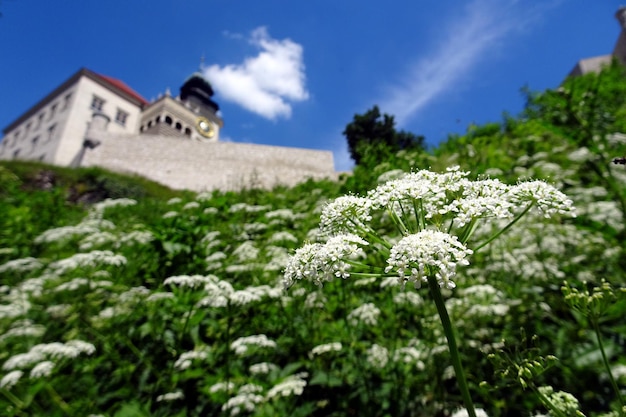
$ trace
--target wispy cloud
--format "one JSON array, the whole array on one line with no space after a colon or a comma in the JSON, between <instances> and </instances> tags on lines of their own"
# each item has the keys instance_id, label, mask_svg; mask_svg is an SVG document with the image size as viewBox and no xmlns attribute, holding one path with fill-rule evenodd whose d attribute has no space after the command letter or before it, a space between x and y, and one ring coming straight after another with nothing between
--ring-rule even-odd
<instances>
[{"instance_id":1,"label":"wispy cloud","mask_svg":"<svg viewBox=\"0 0 626 417\"><path fill-rule=\"evenodd\" d=\"M395 85L389 88L385 96L379 101L384 112L394 115L399 125L404 124L419 113L424 107L443 94L456 87L482 63L486 62L498 48L503 47L507 37L526 28L538 20L544 10L555 5L558 1L547 1L533 7L526 2L511 0L474 0L464 9L462 14L451 16L442 25L442 37L435 40L436 48L433 53L417 60L406 72Z\"/></svg>"},{"instance_id":2,"label":"wispy cloud","mask_svg":"<svg viewBox=\"0 0 626 417\"><path fill-rule=\"evenodd\" d=\"M270 120L274 120L280 117L290 118L292 110L291 103L308 99L302 46L289 39L278 40L271 38L265 27L259 27L252 32L248 41L259 50L258 55L246 58L241 64L233 64L224 66L214 65L205 68L205 74L212 84L222 99L236 103L246 109Z\"/></svg>"}]
</instances>

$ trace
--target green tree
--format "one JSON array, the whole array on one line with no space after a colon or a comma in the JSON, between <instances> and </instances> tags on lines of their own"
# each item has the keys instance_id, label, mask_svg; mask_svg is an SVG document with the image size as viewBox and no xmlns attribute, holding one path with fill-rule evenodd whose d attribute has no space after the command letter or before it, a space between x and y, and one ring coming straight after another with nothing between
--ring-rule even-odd
<instances>
[{"instance_id":1,"label":"green tree","mask_svg":"<svg viewBox=\"0 0 626 417\"><path fill-rule=\"evenodd\" d=\"M365 163L371 163L382 160L392 154L401 150L424 149L424 137L409 132L395 130L395 124L394 117L387 114L381 114L378 106L375 106L363 114L355 114L353 121L347 125L343 133L346 137L351 157L357 165Z\"/></svg>"}]
</instances>

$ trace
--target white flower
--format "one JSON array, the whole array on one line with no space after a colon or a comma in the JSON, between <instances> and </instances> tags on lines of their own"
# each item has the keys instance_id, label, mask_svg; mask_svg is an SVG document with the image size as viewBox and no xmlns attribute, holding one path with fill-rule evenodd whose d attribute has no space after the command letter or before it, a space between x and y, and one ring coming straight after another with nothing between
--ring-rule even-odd
<instances>
[{"instance_id":1,"label":"white flower","mask_svg":"<svg viewBox=\"0 0 626 417\"><path fill-rule=\"evenodd\" d=\"M295 254L291 256L284 273L283 283L286 289L294 284L295 280L299 280L304 278L313 280L316 284L321 286L323 281L329 281L335 278L349 278L350 265L346 260L353 259L364 254L362 249L357 245L369 245L365 240L355 235L348 234L346 235L338 235L331 238L324 244L308 244L296 250Z\"/></svg>"},{"instance_id":2,"label":"white flower","mask_svg":"<svg viewBox=\"0 0 626 417\"><path fill-rule=\"evenodd\" d=\"M44 361L39 363L33 367L30 373L30 378L35 379L43 377L46 377L50 375L55 366L54 362L48 361Z\"/></svg>"},{"instance_id":3,"label":"white flower","mask_svg":"<svg viewBox=\"0 0 626 417\"><path fill-rule=\"evenodd\" d=\"M194 351L183 352L179 357L174 364L175 369L183 370L189 368L191 365L193 360L205 360L208 356L208 352L205 350L200 350Z\"/></svg>"},{"instance_id":4,"label":"white flower","mask_svg":"<svg viewBox=\"0 0 626 417\"><path fill-rule=\"evenodd\" d=\"M80 241L79 246L80 250L88 250L96 247L105 245L115 241L117 239L115 235L107 231L100 231L90 234Z\"/></svg>"},{"instance_id":5,"label":"white flower","mask_svg":"<svg viewBox=\"0 0 626 417\"><path fill-rule=\"evenodd\" d=\"M372 326L376 325L381 312L373 303L365 303L354 310L350 313L347 318L350 323L355 326L361 323Z\"/></svg>"},{"instance_id":6,"label":"white flower","mask_svg":"<svg viewBox=\"0 0 626 417\"><path fill-rule=\"evenodd\" d=\"M301 372L290 376L284 379L284 380L277 384L268 391L266 397L269 399L276 397L286 397L292 395L301 395L307 383L305 379L309 375L305 372Z\"/></svg>"},{"instance_id":7,"label":"white flower","mask_svg":"<svg viewBox=\"0 0 626 417\"><path fill-rule=\"evenodd\" d=\"M154 240L154 235L149 231L136 230L125 234L120 235L117 239L115 243L115 247L120 247L126 245L132 245L137 244L144 245Z\"/></svg>"},{"instance_id":8,"label":"white flower","mask_svg":"<svg viewBox=\"0 0 626 417\"><path fill-rule=\"evenodd\" d=\"M73 269L84 267L90 267L104 265L120 266L125 265L127 261L125 257L121 255L117 255L110 251L101 251L98 250L87 253L78 253L68 258L51 263L48 267L50 269L56 274L61 275Z\"/></svg>"},{"instance_id":9,"label":"white flower","mask_svg":"<svg viewBox=\"0 0 626 417\"><path fill-rule=\"evenodd\" d=\"M221 391L230 391L234 389L234 383L231 381L227 382L229 383L221 382L217 383L213 385L209 388L210 393L215 393Z\"/></svg>"},{"instance_id":10,"label":"white flower","mask_svg":"<svg viewBox=\"0 0 626 417\"><path fill-rule=\"evenodd\" d=\"M178 216L178 212L174 211L168 211L162 215L162 218L165 219L172 218Z\"/></svg>"},{"instance_id":11,"label":"white flower","mask_svg":"<svg viewBox=\"0 0 626 417\"><path fill-rule=\"evenodd\" d=\"M165 204L172 205L178 204L182 202L182 199L178 197L172 197L174 198L170 198Z\"/></svg>"},{"instance_id":12,"label":"white flower","mask_svg":"<svg viewBox=\"0 0 626 417\"><path fill-rule=\"evenodd\" d=\"M183 288L186 287L193 289L203 287L213 282L213 279L210 277L198 275L189 276L187 275L183 275L179 276L175 276L169 277L164 280L164 285L171 285Z\"/></svg>"},{"instance_id":13,"label":"white flower","mask_svg":"<svg viewBox=\"0 0 626 417\"><path fill-rule=\"evenodd\" d=\"M0 341L3 341L9 338L16 337L38 337L42 336L45 332L45 326L33 324L30 320L23 320L13 324L11 329L10 329L0 336Z\"/></svg>"},{"instance_id":14,"label":"white flower","mask_svg":"<svg viewBox=\"0 0 626 417\"><path fill-rule=\"evenodd\" d=\"M278 369L278 366L272 363L264 362L260 363L254 364L249 367L249 370L251 374L268 374L273 371Z\"/></svg>"},{"instance_id":15,"label":"white flower","mask_svg":"<svg viewBox=\"0 0 626 417\"><path fill-rule=\"evenodd\" d=\"M263 294L255 291L251 289L246 289L240 290L235 291L229 295L230 302L234 305L241 306L249 304L253 302L260 301L262 298Z\"/></svg>"},{"instance_id":16,"label":"white flower","mask_svg":"<svg viewBox=\"0 0 626 417\"><path fill-rule=\"evenodd\" d=\"M393 299L395 303L400 304L408 304L414 306L418 306L422 304L423 300L417 292L407 291L405 292L400 292L395 295Z\"/></svg>"},{"instance_id":17,"label":"white flower","mask_svg":"<svg viewBox=\"0 0 626 417\"><path fill-rule=\"evenodd\" d=\"M170 292L157 292L152 294L146 298L146 301L151 302L156 302L167 299L171 299L176 298L174 294Z\"/></svg>"},{"instance_id":18,"label":"white flower","mask_svg":"<svg viewBox=\"0 0 626 417\"><path fill-rule=\"evenodd\" d=\"M17 384L23 375L23 371L17 370L13 370L15 371L10 372L3 377L0 381L0 388L6 389L10 389Z\"/></svg>"},{"instance_id":19,"label":"white flower","mask_svg":"<svg viewBox=\"0 0 626 417\"><path fill-rule=\"evenodd\" d=\"M184 396L183 392L179 390L180 391L176 391L164 394L157 396L156 401L159 402L166 401L168 402L173 401L184 398Z\"/></svg>"},{"instance_id":20,"label":"white flower","mask_svg":"<svg viewBox=\"0 0 626 417\"><path fill-rule=\"evenodd\" d=\"M237 355L242 355L246 353L250 345L254 346L263 347L274 348L277 346L275 341L268 339L266 335L260 334L261 335L256 335L241 337L237 339L231 343L231 349L233 349Z\"/></svg>"},{"instance_id":21,"label":"white flower","mask_svg":"<svg viewBox=\"0 0 626 417\"><path fill-rule=\"evenodd\" d=\"M252 241L245 241L232 252L232 255L238 259L241 262L253 261L257 259L259 254L259 250Z\"/></svg>"},{"instance_id":22,"label":"white flower","mask_svg":"<svg viewBox=\"0 0 626 417\"><path fill-rule=\"evenodd\" d=\"M342 344L339 342L332 342L334 343L330 343L319 345L313 348L310 352L310 356L316 356L321 355L325 353L336 351L340 351L342 348Z\"/></svg>"},{"instance_id":23,"label":"white flower","mask_svg":"<svg viewBox=\"0 0 626 417\"><path fill-rule=\"evenodd\" d=\"M467 410L468 409L462 408L454 412L451 416L452 417L467 417L470 415L469 414ZM478 408L474 410L477 417L488 417L487 413L482 409Z\"/></svg>"},{"instance_id":24,"label":"white flower","mask_svg":"<svg viewBox=\"0 0 626 417\"><path fill-rule=\"evenodd\" d=\"M292 234L286 231L280 231L273 234L268 241L270 243L275 243L288 242L297 243L298 239Z\"/></svg>"},{"instance_id":25,"label":"white flower","mask_svg":"<svg viewBox=\"0 0 626 417\"><path fill-rule=\"evenodd\" d=\"M324 308L327 301L326 297L324 295L321 291L318 291L309 293L306 297L304 304L307 309L319 309Z\"/></svg>"},{"instance_id":26,"label":"white flower","mask_svg":"<svg viewBox=\"0 0 626 417\"><path fill-rule=\"evenodd\" d=\"M121 206L127 206L136 205L137 201L133 199L128 198L124 198L114 199L107 198L107 199L97 203L92 206L92 210L99 211L103 211L108 208L116 207Z\"/></svg>"},{"instance_id":27,"label":"white flower","mask_svg":"<svg viewBox=\"0 0 626 417\"><path fill-rule=\"evenodd\" d=\"M420 287L422 282L426 282L428 276L434 276L441 287L451 289L455 288L455 284L451 279L456 273L456 265L466 265L470 264L465 258L473 252L458 241L457 237L442 232L430 230L423 230L418 233L406 236L393 246L387 261L388 265L384 272L395 271L398 275L400 282L404 283L408 281L413 282L416 288Z\"/></svg>"},{"instance_id":28,"label":"white flower","mask_svg":"<svg viewBox=\"0 0 626 417\"><path fill-rule=\"evenodd\" d=\"M29 352L25 353L17 354L11 357L3 364L2 369L7 370L15 370L21 368L26 368L34 364L45 360L44 354L31 348Z\"/></svg>"},{"instance_id":29,"label":"white flower","mask_svg":"<svg viewBox=\"0 0 626 417\"><path fill-rule=\"evenodd\" d=\"M422 360L425 359L425 355L423 351L421 351L414 347L402 347L394 351L393 356L394 362L400 362L408 364L414 364L418 370L424 370L425 366Z\"/></svg>"},{"instance_id":30,"label":"white flower","mask_svg":"<svg viewBox=\"0 0 626 417\"><path fill-rule=\"evenodd\" d=\"M190 210L195 209L200 207L200 205L198 202L194 201L193 201L185 204L182 208L184 210Z\"/></svg>"},{"instance_id":31,"label":"white flower","mask_svg":"<svg viewBox=\"0 0 626 417\"><path fill-rule=\"evenodd\" d=\"M327 204L323 209L320 220L320 228L323 233L331 234L346 233L352 232L357 228L365 228L367 223L371 220L370 212L372 208L372 204L371 199L349 195L340 197Z\"/></svg>"},{"instance_id":32,"label":"white flower","mask_svg":"<svg viewBox=\"0 0 626 417\"><path fill-rule=\"evenodd\" d=\"M384 368L388 362L389 358L389 354L388 349L384 347L377 344L373 344L367 351L367 355L366 359L369 364L374 367L380 369Z\"/></svg>"},{"instance_id":33,"label":"white flower","mask_svg":"<svg viewBox=\"0 0 626 417\"><path fill-rule=\"evenodd\" d=\"M12 260L0 265L0 274L8 271L15 272L27 272L35 270L40 268L43 266L41 262L35 258L30 257Z\"/></svg>"},{"instance_id":34,"label":"white flower","mask_svg":"<svg viewBox=\"0 0 626 417\"><path fill-rule=\"evenodd\" d=\"M572 201L564 194L552 186L542 181L527 181L512 187L510 191L511 203L521 205L526 202L535 203L538 210L547 218L554 214L561 214L568 215L572 217L576 216Z\"/></svg>"},{"instance_id":35,"label":"white flower","mask_svg":"<svg viewBox=\"0 0 626 417\"><path fill-rule=\"evenodd\" d=\"M237 395L229 399L222 407L222 411L230 411L230 416L236 416L242 411L246 411L250 413L254 411L257 404L261 403L265 400L263 396L255 393L263 390L262 387L252 384L246 384L240 388Z\"/></svg>"}]
</instances>

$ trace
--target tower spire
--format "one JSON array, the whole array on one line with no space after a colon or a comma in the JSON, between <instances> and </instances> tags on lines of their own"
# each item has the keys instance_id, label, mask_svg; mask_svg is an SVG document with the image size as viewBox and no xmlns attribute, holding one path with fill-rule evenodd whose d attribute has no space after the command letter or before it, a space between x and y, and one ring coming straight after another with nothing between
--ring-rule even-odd
<instances>
[{"instance_id":1,"label":"tower spire","mask_svg":"<svg viewBox=\"0 0 626 417\"><path fill-rule=\"evenodd\" d=\"M204 66L205 60L205 56L204 52L203 52L200 58L199 71L202 73Z\"/></svg>"}]
</instances>

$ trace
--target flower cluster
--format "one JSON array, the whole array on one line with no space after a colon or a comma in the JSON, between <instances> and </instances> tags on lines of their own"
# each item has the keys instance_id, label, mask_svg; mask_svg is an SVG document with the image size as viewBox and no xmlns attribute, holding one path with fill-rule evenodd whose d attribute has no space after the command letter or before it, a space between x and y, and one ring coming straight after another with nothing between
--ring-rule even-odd
<instances>
[{"instance_id":1,"label":"flower cluster","mask_svg":"<svg viewBox=\"0 0 626 417\"><path fill-rule=\"evenodd\" d=\"M237 339L231 343L231 349L233 349L237 355L244 355L248 350L250 346L266 347L270 348L274 348L277 346L275 341L270 339L265 335L261 334L259 335L254 335L245 337L241 337Z\"/></svg>"},{"instance_id":2,"label":"flower cluster","mask_svg":"<svg viewBox=\"0 0 626 417\"><path fill-rule=\"evenodd\" d=\"M454 166L441 173L421 170L390 180L367 193L365 197L349 195L337 198L323 208L320 219L320 232L329 237L326 243L310 243L297 250L290 258L284 272L284 284L288 289L296 280L309 279L318 285L338 277L347 278L356 273L366 277L395 278L401 286L411 281L417 289L432 276L441 288L452 289L457 286L453 280L458 266L469 265L468 257L474 252L470 249L470 239L479 226L487 220L509 222L502 225L490 235L482 238L482 242L472 242L479 248L490 242L533 208L546 218L556 215L575 216L572 201L554 187L542 181L529 181L510 186L495 179L470 180L467 173ZM384 273L355 261L355 256L367 256L366 250L386 259ZM388 230L392 226L401 236L400 241L378 234L379 225Z\"/></svg>"},{"instance_id":3,"label":"flower cluster","mask_svg":"<svg viewBox=\"0 0 626 417\"><path fill-rule=\"evenodd\" d=\"M298 249L290 259L285 270L283 283L286 288L290 287L296 281L304 278L313 280L317 285L321 285L323 281L329 281L335 278L345 278L349 277L350 263L346 261L363 255L363 249L358 245L367 245L368 243L363 239L356 235L350 234L333 236L324 244L315 243L306 245Z\"/></svg>"},{"instance_id":4,"label":"flower cluster","mask_svg":"<svg viewBox=\"0 0 626 417\"><path fill-rule=\"evenodd\" d=\"M310 353L310 356L316 356L335 351L340 351L342 348L342 344L339 342L332 342L334 343L330 343L319 345L313 348Z\"/></svg>"},{"instance_id":5,"label":"flower cluster","mask_svg":"<svg viewBox=\"0 0 626 417\"><path fill-rule=\"evenodd\" d=\"M425 230L405 237L392 247L385 271L387 273L394 271L401 283L412 282L416 288L420 288L422 282L426 282L428 276L435 276L440 286L444 288L453 289L457 285L450 279L455 275L457 265L468 265L467 256L471 255L472 251L468 249L454 236L442 232L431 230Z\"/></svg>"},{"instance_id":6,"label":"flower cluster","mask_svg":"<svg viewBox=\"0 0 626 417\"><path fill-rule=\"evenodd\" d=\"M274 386L267 392L266 397L269 399L276 397L285 397L293 395L300 395L304 392L304 388L307 384L306 378L308 377L308 373L304 372L301 372L290 376L286 378L282 381Z\"/></svg>"}]
</instances>

